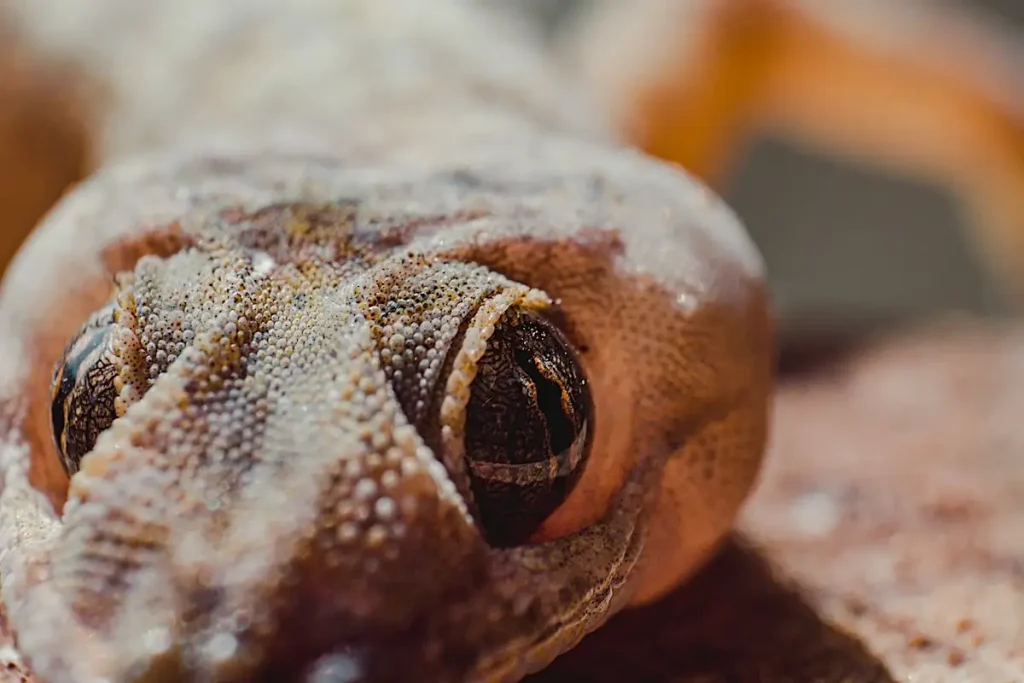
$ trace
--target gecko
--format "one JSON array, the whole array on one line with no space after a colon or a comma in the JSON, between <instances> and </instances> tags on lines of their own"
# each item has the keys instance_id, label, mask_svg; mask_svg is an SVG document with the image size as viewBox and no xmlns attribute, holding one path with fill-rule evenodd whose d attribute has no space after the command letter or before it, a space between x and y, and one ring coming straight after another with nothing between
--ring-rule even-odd
<instances>
[{"instance_id":1,"label":"gecko","mask_svg":"<svg viewBox=\"0 0 1024 683\"><path fill-rule=\"evenodd\" d=\"M482 23L477 5L455 2L339 2L321 12L359 56L360 86L346 90L345 71L304 75L324 80L314 102L293 95L283 58L307 59L316 49L259 4L222 3L207 10L250 26L250 43L230 31L204 41L236 50L239 59L193 83L151 77L133 106L135 127L113 116L100 141L101 168L58 203L12 261L0 290L0 571L6 615L23 664L38 681L514 681L543 667L623 608L652 602L694 573L723 541L760 471L771 404L773 325L761 259L738 219L716 195L676 166L652 159L619 139L513 28ZM96 60L127 79L126 56L147 34L124 29ZM88 17L101 23L119 2L68 9L55 34ZM188 11L158 2L153 11L182 19ZM189 61L188 44L177 53L144 58ZM167 30L150 16L148 31Z\"/></svg>"}]
</instances>

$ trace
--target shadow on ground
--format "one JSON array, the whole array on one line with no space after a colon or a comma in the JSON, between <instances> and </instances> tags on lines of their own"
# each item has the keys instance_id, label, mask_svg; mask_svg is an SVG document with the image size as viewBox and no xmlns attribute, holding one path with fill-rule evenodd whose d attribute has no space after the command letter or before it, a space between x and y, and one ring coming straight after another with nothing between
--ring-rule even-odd
<instances>
[{"instance_id":1,"label":"shadow on ground","mask_svg":"<svg viewBox=\"0 0 1024 683\"><path fill-rule=\"evenodd\" d=\"M527 679L530 683L628 681L688 683L889 683L895 681L884 666L859 640L825 622L792 585L788 584L748 542L735 538L696 578L654 606L623 612L541 673Z\"/></svg>"}]
</instances>

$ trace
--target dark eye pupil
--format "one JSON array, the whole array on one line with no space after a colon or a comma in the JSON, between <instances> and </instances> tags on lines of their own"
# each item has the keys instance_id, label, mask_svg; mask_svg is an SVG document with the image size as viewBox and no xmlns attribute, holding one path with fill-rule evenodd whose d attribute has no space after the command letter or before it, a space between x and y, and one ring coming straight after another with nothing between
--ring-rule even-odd
<instances>
[{"instance_id":1,"label":"dark eye pupil","mask_svg":"<svg viewBox=\"0 0 1024 683\"><path fill-rule=\"evenodd\" d=\"M537 366L544 362L541 357L530 352L517 349L514 354L518 365L530 379L536 393L536 405L546 420L550 454L557 454L567 450L576 438L576 427L573 423L570 415L566 415L563 399L566 393L556 377L545 376ZM573 407L567 406L570 411Z\"/></svg>"},{"instance_id":2,"label":"dark eye pupil","mask_svg":"<svg viewBox=\"0 0 1024 683\"><path fill-rule=\"evenodd\" d=\"M567 340L550 322L533 314L512 308L499 322L478 365L467 408L465 437L471 484L477 514L489 543L502 548L522 543L566 499L582 473L589 447L591 402L587 382Z\"/></svg>"}]
</instances>

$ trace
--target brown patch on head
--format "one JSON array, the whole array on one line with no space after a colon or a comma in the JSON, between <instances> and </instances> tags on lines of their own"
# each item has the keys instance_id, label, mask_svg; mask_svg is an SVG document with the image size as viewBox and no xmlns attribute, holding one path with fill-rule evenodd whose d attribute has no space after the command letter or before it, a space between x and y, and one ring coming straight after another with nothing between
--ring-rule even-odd
<instances>
[{"instance_id":1,"label":"brown patch on head","mask_svg":"<svg viewBox=\"0 0 1024 683\"><path fill-rule=\"evenodd\" d=\"M301 263L313 258L329 261L339 260L347 257L359 210L359 202L354 200L340 200L336 202L278 202L250 212L237 208L222 210L218 216L225 222L226 235L237 234L242 247L263 250L277 263Z\"/></svg>"},{"instance_id":2,"label":"brown patch on head","mask_svg":"<svg viewBox=\"0 0 1024 683\"><path fill-rule=\"evenodd\" d=\"M416 233L474 220L485 216L487 212L470 210L444 214L402 214L375 212L371 204L359 199L352 198L326 202L284 201L271 204L254 211L247 211L240 206L221 210L218 215L230 232L240 232L239 240L243 247L265 250L276 262L299 263L314 259L330 262L337 262L353 257L377 255L407 244Z\"/></svg>"}]
</instances>

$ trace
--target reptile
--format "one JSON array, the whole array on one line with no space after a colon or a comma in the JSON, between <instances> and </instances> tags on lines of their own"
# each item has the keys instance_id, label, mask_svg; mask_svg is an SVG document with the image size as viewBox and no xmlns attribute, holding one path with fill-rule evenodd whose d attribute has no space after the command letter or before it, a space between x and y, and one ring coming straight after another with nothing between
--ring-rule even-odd
<instances>
[{"instance_id":1,"label":"reptile","mask_svg":"<svg viewBox=\"0 0 1024 683\"><path fill-rule=\"evenodd\" d=\"M462 2L438 3L427 12L397 1L338 3L323 16L358 46L364 80L339 107L288 100L271 68L280 53L232 74L236 100L223 95L214 114L177 92L175 125L120 133L146 150L115 153L48 214L11 264L0 292L0 565L4 606L19 649L14 657L42 681L514 681L543 667L621 609L652 602L694 573L722 542L757 477L767 434L773 366L772 323L760 258L735 215L709 190L681 170L628 147L530 51L530 43L486 25ZM452 23L469 22L465 44L447 40ZM276 26L269 39L288 39L288 26ZM403 43L412 30L428 49Z\"/></svg>"},{"instance_id":2,"label":"reptile","mask_svg":"<svg viewBox=\"0 0 1024 683\"><path fill-rule=\"evenodd\" d=\"M35 77L14 113L48 102L33 121L49 131L9 150L4 196L38 205L41 161L18 151L68 144L78 150L52 176L100 169L51 211L6 274L0 293L0 680L512 680L553 660L535 680L1016 680L1021 669L1019 459L1015 458L1020 333L932 330L915 341L864 349L851 362L770 388L771 328L760 260L732 213L702 185L631 147L674 159L715 187L745 131L769 123L825 149L867 156L959 191L976 214L997 271L1017 260L1020 141L1012 51L991 24L972 22L930 3L873 4L858 16L845 4L777 0L612 4L594 32L579 32L584 68L568 75L526 32L484 16L479 3L347 0L164 2L0 0L0 16L32 58L15 69ZM775 406L768 468L758 476L768 404ZM85 113L89 143L79 150L65 123ZM755 479L760 491L738 516L742 544L726 533ZM4 206L4 233L18 235L16 207Z\"/></svg>"}]
</instances>

